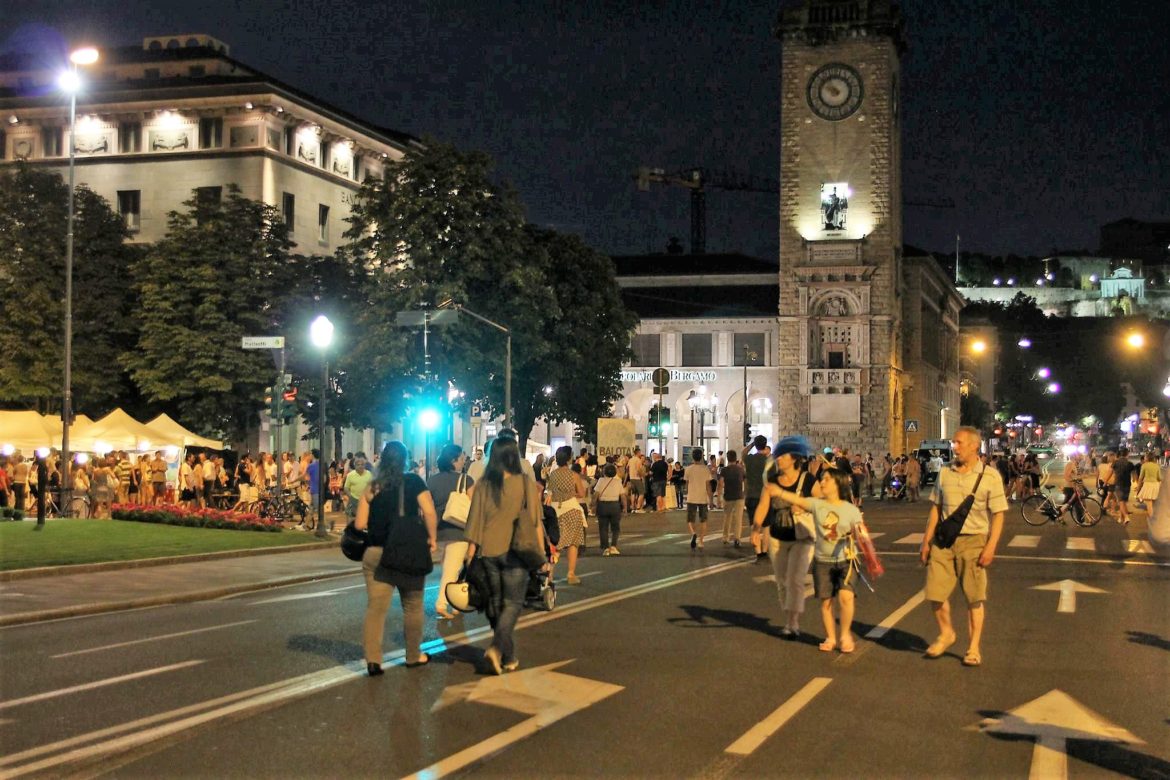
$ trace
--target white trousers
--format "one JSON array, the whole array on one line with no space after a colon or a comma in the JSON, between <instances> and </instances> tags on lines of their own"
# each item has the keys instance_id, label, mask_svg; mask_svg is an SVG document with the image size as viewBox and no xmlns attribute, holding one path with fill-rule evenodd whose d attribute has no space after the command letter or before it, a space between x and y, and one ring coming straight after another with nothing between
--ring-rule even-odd
<instances>
[{"instance_id":1,"label":"white trousers","mask_svg":"<svg viewBox=\"0 0 1170 780\"><path fill-rule=\"evenodd\" d=\"M447 611L448 604L445 593L446 584L456 582L469 547L468 543L464 541L452 541L447 543L444 548L440 583L436 600L436 611Z\"/></svg>"},{"instance_id":2,"label":"white trousers","mask_svg":"<svg viewBox=\"0 0 1170 780\"><path fill-rule=\"evenodd\" d=\"M781 608L791 613L798 614L803 613L805 598L805 579L814 556L814 544L812 540L805 540L793 542L780 542L774 538L770 540L769 554L775 577L779 601Z\"/></svg>"}]
</instances>

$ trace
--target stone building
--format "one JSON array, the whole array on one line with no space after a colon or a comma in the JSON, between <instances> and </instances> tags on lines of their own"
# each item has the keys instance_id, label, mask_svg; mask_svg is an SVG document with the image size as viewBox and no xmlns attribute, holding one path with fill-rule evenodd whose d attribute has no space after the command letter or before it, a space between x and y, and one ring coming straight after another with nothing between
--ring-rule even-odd
<instances>
[{"instance_id":1,"label":"stone building","mask_svg":"<svg viewBox=\"0 0 1170 780\"><path fill-rule=\"evenodd\" d=\"M778 352L779 386L778 429L861 451L901 451L923 439L952 432L958 420L957 314L960 304L955 288L929 257L909 262L903 258L901 162L900 59L905 47L900 10L887 0L809 0L781 12L776 31L781 43L780 318Z\"/></svg>"},{"instance_id":2,"label":"stone building","mask_svg":"<svg viewBox=\"0 0 1170 780\"><path fill-rule=\"evenodd\" d=\"M195 195L220 198L228 184L238 184L244 196L280 208L298 252L329 254L342 244L353 196L366 175L380 176L387 159L399 159L417 141L410 136L373 125L264 74L231 57L228 46L206 34L146 38L141 46L100 49L98 63L78 69L84 84L78 94L75 148L76 180L103 196L122 216L137 242L154 242L166 234L167 214ZM66 173L70 138L69 96L55 86L63 64L28 54L10 54L0 58L0 169L20 163Z\"/></svg>"}]
</instances>

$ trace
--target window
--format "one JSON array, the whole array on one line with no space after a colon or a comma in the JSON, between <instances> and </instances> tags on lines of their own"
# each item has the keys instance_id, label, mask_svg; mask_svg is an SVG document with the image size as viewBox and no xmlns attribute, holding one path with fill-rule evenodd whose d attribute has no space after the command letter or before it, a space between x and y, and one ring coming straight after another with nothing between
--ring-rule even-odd
<instances>
[{"instance_id":1,"label":"window","mask_svg":"<svg viewBox=\"0 0 1170 780\"><path fill-rule=\"evenodd\" d=\"M140 229L140 219L141 199L139 190L117 191L118 209L124 223L129 230L136 231Z\"/></svg>"},{"instance_id":2,"label":"window","mask_svg":"<svg viewBox=\"0 0 1170 780\"><path fill-rule=\"evenodd\" d=\"M283 137L284 152L289 155L293 155L295 147L294 148L295 138L294 129L290 127L284 128Z\"/></svg>"},{"instance_id":3,"label":"window","mask_svg":"<svg viewBox=\"0 0 1170 780\"><path fill-rule=\"evenodd\" d=\"M634 355L632 366L646 366L659 367L661 360L661 338L659 334L636 334L633 339L632 344Z\"/></svg>"},{"instance_id":4,"label":"window","mask_svg":"<svg viewBox=\"0 0 1170 780\"><path fill-rule=\"evenodd\" d=\"M223 126L223 122L222 118L201 118L199 121L200 143L200 148L204 149L213 148L218 148L222 146Z\"/></svg>"},{"instance_id":5,"label":"window","mask_svg":"<svg viewBox=\"0 0 1170 780\"><path fill-rule=\"evenodd\" d=\"M290 233L294 230L295 218L295 197L292 193L284 192L282 198L282 211L284 222Z\"/></svg>"},{"instance_id":6,"label":"window","mask_svg":"<svg viewBox=\"0 0 1170 780\"><path fill-rule=\"evenodd\" d=\"M189 66L188 73L191 78L200 78L206 75L205 67L201 65L193 65Z\"/></svg>"},{"instance_id":7,"label":"window","mask_svg":"<svg viewBox=\"0 0 1170 780\"><path fill-rule=\"evenodd\" d=\"M326 170L329 170L331 165L331 145L323 141L319 145L319 153L318 157L321 162L321 166Z\"/></svg>"},{"instance_id":8,"label":"window","mask_svg":"<svg viewBox=\"0 0 1170 780\"><path fill-rule=\"evenodd\" d=\"M42 128L42 142L43 156L48 157L55 157L63 155L63 128L51 126Z\"/></svg>"},{"instance_id":9,"label":"window","mask_svg":"<svg viewBox=\"0 0 1170 780\"><path fill-rule=\"evenodd\" d=\"M713 365L712 356L712 349L713 339L711 333L686 334L685 332L682 336L682 356L681 365L691 367L707 367Z\"/></svg>"},{"instance_id":10,"label":"window","mask_svg":"<svg viewBox=\"0 0 1170 780\"><path fill-rule=\"evenodd\" d=\"M220 203L222 196L222 186L207 186L196 188L196 199L199 204L216 204Z\"/></svg>"},{"instance_id":11,"label":"window","mask_svg":"<svg viewBox=\"0 0 1170 780\"><path fill-rule=\"evenodd\" d=\"M845 368L845 355L844 351L838 350L829 350L827 354L827 367L831 369L838 369Z\"/></svg>"},{"instance_id":12,"label":"window","mask_svg":"<svg viewBox=\"0 0 1170 780\"><path fill-rule=\"evenodd\" d=\"M735 333L734 338L734 366L757 366L766 364L765 347L765 333Z\"/></svg>"},{"instance_id":13,"label":"window","mask_svg":"<svg viewBox=\"0 0 1170 780\"><path fill-rule=\"evenodd\" d=\"M329 207L325 205L319 205L318 219L319 231L319 241L322 243L327 243L329 239L328 223L329 217Z\"/></svg>"},{"instance_id":14,"label":"window","mask_svg":"<svg viewBox=\"0 0 1170 780\"><path fill-rule=\"evenodd\" d=\"M122 153L135 153L141 151L141 123L137 122L122 122L119 126L119 151Z\"/></svg>"}]
</instances>

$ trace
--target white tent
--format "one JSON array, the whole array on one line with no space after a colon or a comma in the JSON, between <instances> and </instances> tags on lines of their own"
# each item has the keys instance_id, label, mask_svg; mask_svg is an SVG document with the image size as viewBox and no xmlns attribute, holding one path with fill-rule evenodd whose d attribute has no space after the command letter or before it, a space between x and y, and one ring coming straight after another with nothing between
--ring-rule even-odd
<instances>
[{"instance_id":1,"label":"white tent","mask_svg":"<svg viewBox=\"0 0 1170 780\"><path fill-rule=\"evenodd\" d=\"M170 440L166 434L136 420L119 408L78 431L75 437L71 435L71 448L77 451L106 452L113 450L123 450L135 452L147 451L163 445L177 443Z\"/></svg>"},{"instance_id":2,"label":"white tent","mask_svg":"<svg viewBox=\"0 0 1170 780\"><path fill-rule=\"evenodd\" d=\"M61 427L60 418L56 419L55 426L52 418L45 417L34 411L0 411L0 448L19 450L26 455L30 455L39 447L61 446Z\"/></svg>"},{"instance_id":3,"label":"white tent","mask_svg":"<svg viewBox=\"0 0 1170 780\"><path fill-rule=\"evenodd\" d=\"M185 446L196 446L214 449L223 449L223 442L200 436L188 430L175 420L164 413L149 421L146 425L167 435L167 443Z\"/></svg>"}]
</instances>

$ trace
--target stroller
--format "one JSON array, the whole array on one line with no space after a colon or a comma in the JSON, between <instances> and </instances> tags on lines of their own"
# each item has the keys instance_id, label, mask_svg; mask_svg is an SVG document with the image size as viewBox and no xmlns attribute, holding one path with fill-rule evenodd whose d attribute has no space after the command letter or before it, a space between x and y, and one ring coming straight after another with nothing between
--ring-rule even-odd
<instances>
[{"instance_id":1,"label":"stroller","mask_svg":"<svg viewBox=\"0 0 1170 780\"><path fill-rule=\"evenodd\" d=\"M525 606L542 605L545 611L551 611L555 608L556 592L552 569L552 561L550 556L548 569L540 570L531 573L525 597ZM543 506L543 524L547 540L554 548L559 542L559 525L555 510L550 506Z\"/></svg>"},{"instance_id":2,"label":"stroller","mask_svg":"<svg viewBox=\"0 0 1170 780\"><path fill-rule=\"evenodd\" d=\"M898 476L894 476L891 481L889 488L889 500L904 500L907 496L907 488L905 479Z\"/></svg>"}]
</instances>

